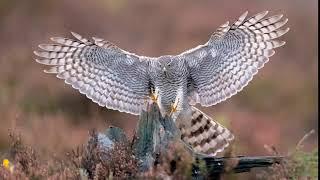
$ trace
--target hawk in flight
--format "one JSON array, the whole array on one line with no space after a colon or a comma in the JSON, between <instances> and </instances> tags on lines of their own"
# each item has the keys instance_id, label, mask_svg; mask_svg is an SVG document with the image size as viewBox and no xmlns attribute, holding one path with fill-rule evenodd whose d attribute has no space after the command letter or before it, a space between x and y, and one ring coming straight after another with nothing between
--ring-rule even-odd
<instances>
[{"instance_id":1,"label":"hawk in flight","mask_svg":"<svg viewBox=\"0 0 320 180\"><path fill-rule=\"evenodd\" d=\"M234 137L230 131L193 106L198 103L203 106L211 106L230 98L245 87L275 52L275 48L282 46L286 43L276 39L288 32L289 28L281 28L287 23L287 19L282 19L283 15L265 16L269 13L265 11L248 18L246 12L233 23L226 22L217 29L206 43L177 55L169 55L157 57L140 56L126 51L103 39L93 37L93 40L89 40L72 31L73 39L58 37L50 38L56 44L42 44L38 46L43 50L33 52L39 57L35 60L39 63L52 66L44 72L55 74L83 94L99 105L112 109L137 115L146 107L146 100L151 99L157 103L163 116L167 115L172 117L181 132L181 139L192 147L195 152L214 156L228 146Z\"/></svg>"}]
</instances>

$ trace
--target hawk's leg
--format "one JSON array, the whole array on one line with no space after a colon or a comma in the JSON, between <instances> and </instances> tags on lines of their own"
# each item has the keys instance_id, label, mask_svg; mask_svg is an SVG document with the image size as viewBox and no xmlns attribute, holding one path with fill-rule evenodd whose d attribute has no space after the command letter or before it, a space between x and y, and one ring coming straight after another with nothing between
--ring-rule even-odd
<instances>
[{"instance_id":1,"label":"hawk's leg","mask_svg":"<svg viewBox=\"0 0 320 180\"><path fill-rule=\"evenodd\" d=\"M151 87L149 97L148 95L145 99L145 103L147 104L152 103L154 103L159 104L157 103L158 101L159 94L158 90L155 89ZM151 103L150 101L151 99Z\"/></svg>"},{"instance_id":2,"label":"hawk's leg","mask_svg":"<svg viewBox=\"0 0 320 180\"><path fill-rule=\"evenodd\" d=\"M157 103L159 95L158 91L157 91L153 88L151 86L150 93L150 94L144 98L144 102L146 106L147 105L154 103L159 104Z\"/></svg>"},{"instance_id":3,"label":"hawk's leg","mask_svg":"<svg viewBox=\"0 0 320 180\"><path fill-rule=\"evenodd\" d=\"M177 100L173 103L171 105L169 116L170 118L172 116L175 111L176 113L178 109L178 105L180 100L178 97Z\"/></svg>"},{"instance_id":4,"label":"hawk's leg","mask_svg":"<svg viewBox=\"0 0 320 180\"><path fill-rule=\"evenodd\" d=\"M150 99L155 103L157 103L159 95L158 91L156 89L152 88L151 87Z\"/></svg>"}]
</instances>

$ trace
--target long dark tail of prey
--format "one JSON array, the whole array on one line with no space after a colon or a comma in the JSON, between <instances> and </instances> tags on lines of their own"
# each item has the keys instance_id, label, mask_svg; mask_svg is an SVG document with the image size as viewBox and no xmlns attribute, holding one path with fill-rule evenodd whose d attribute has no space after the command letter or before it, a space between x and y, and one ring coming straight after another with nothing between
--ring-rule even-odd
<instances>
[{"instance_id":1,"label":"long dark tail of prey","mask_svg":"<svg viewBox=\"0 0 320 180\"><path fill-rule=\"evenodd\" d=\"M194 152L211 156L216 156L216 154L223 151L227 147L228 147L231 142L234 138L233 134L226 128L202 112L198 109L192 106L192 117L190 126L186 126L180 127L182 140L184 141L192 147Z\"/></svg>"}]
</instances>

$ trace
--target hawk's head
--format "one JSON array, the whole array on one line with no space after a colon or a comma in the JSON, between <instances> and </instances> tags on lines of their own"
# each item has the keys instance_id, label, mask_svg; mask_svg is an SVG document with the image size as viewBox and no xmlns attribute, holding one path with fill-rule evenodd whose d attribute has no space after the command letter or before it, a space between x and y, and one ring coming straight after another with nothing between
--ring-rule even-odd
<instances>
[{"instance_id":1,"label":"hawk's head","mask_svg":"<svg viewBox=\"0 0 320 180\"><path fill-rule=\"evenodd\" d=\"M170 72L174 70L175 69L171 67L174 65L174 64L171 57L169 56L164 56L160 57L158 62L161 72L161 74L164 74L167 78L168 74L172 74Z\"/></svg>"},{"instance_id":2,"label":"hawk's head","mask_svg":"<svg viewBox=\"0 0 320 180\"><path fill-rule=\"evenodd\" d=\"M172 56L160 56L159 59L156 64L157 68L157 72L156 72L158 76L166 78L167 80L174 81L181 78L185 73L186 72L186 68L183 61L180 61L176 59Z\"/></svg>"}]
</instances>

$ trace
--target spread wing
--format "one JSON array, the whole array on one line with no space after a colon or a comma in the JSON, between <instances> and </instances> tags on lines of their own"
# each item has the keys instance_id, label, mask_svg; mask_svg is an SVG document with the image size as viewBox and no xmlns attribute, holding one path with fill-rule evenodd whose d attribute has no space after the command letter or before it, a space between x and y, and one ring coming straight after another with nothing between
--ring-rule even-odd
<instances>
[{"instance_id":1,"label":"spread wing","mask_svg":"<svg viewBox=\"0 0 320 180\"><path fill-rule=\"evenodd\" d=\"M238 20L231 25L228 22L220 26L207 43L185 52L179 55L181 59L185 59L190 69L190 76L188 84L189 90L189 94L193 103L199 103L204 106L211 106L225 100L240 91L250 82L253 77L264 65L274 53L274 49L285 44L285 42L277 40L277 38L288 32L289 28L281 29L282 26L286 24L287 19L282 19L282 15L277 15L264 18L269 12L265 11L250 18L246 18L247 12L240 16Z\"/></svg>"},{"instance_id":2,"label":"spread wing","mask_svg":"<svg viewBox=\"0 0 320 180\"><path fill-rule=\"evenodd\" d=\"M134 54L129 53L102 39L94 38L92 42L82 37L78 34L72 33L75 39L70 39L57 37L50 39L57 44L42 44L38 46L43 50L34 52L38 57L37 62L43 64L53 66L44 72L57 74L57 77L65 80L65 82L73 87L101 106L105 106L109 108L133 114L139 114L143 108L146 98L149 94L149 76L147 72L148 61Z\"/></svg>"}]
</instances>

